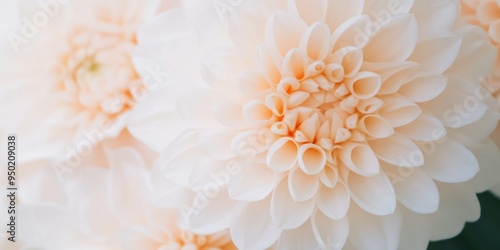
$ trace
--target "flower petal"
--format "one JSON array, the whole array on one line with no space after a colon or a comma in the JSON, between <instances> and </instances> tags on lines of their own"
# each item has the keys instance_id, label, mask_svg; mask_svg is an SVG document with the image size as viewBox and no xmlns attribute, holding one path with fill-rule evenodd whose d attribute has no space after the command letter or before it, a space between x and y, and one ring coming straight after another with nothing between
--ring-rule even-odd
<instances>
[{"instance_id":1,"label":"flower petal","mask_svg":"<svg viewBox=\"0 0 500 250\"><path fill-rule=\"evenodd\" d=\"M435 141L440 139L446 135L447 133L446 129L443 125L440 120L430 115L426 114L422 114L410 123L404 126L396 128L396 131L407 136L416 141Z\"/></svg>"},{"instance_id":2,"label":"flower petal","mask_svg":"<svg viewBox=\"0 0 500 250\"><path fill-rule=\"evenodd\" d=\"M327 14L325 18L325 22L327 23L331 30L336 30L339 26L352 17L358 16L362 13L364 4L362 0L355 0L346 2L341 0L327 0L328 8L327 6L326 12Z\"/></svg>"},{"instance_id":3,"label":"flower petal","mask_svg":"<svg viewBox=\"0 0 500 250\"><path fill-rule=\"evenodd\" d=\"M309 200L318 192L319 184L319 177L316 175L309 175L305 173L299 168L296 168L291 170L288 176L288 184L290 189L290 193L294 201L300 202Z\"/></svg>"},{"instance_id":4,"label":"flower petal","mask_svg":"<svg viewBox=\"0 0 500 250\"><path fill-rule=\"evenodd\" d=\"M451 183L465 182L473 178L479 171L479 165L475 156L471 151L461 144L450 138L447 138L446 142L429 144L429 147L425 147L426 155L426 162L423 169L427 174L435 180L442 182Z\"/></svg>"},{"instance_id":5,"label":"flower petal","mask_svg":"<svg viewBox=\"0 0 500 250\"><path fill-rule=\"evenodd\" d=\"M397 210L389 215L383 216L377 216L367 213L356 206L353 206L348 215L350 227L354 230L350 230L348 238L349 242L357 249L383 250L394 249L398 249L402 224L402 219L399 211Z\"/></svg>"},{"instance_id":6,"label":"flower petal","mask_svg":"<svg viewBox=\"0 0 500 250\"><path fill-rule=\"evenodd\" d=\"M354 202L364 210L374 215L378 215L382 216L394 213L396 206L396 197L395 192L387 176L382 172L377 175L369 177L365 177L351 172L348 177L347 184L351 192L351 197Z\"/></svg>"},{"instance_id":7,"label":"flower petal","mask_svg":"<svg viewBox=\"0 0 500 250\"><path fill-rule=\"evenodd\" d=\"M370 41L364 49L364 57L366 61L373 62L385 62L389 61L394 62L401 62L406 60L412 53L418 41L418 26L415 17L412 15L401 15L392 18L381 24L380 28L377 30ZM396 37L405 37L405 39L393 39Z\"/></svg>"},{"instance_id":8,"label":"flower petal","mask_svg":"<svg viewBox=\"0 0 500 250\"><path fill-rule=\"evenodd\" d=\"M417 213L424 214L432 213L438 210L439 202L439 192L433 180L423 171L417 168L412 168L410 174L405 174L404 179L397 181L393 181L393 186L396 193L397 200L409 209ZM398 173L398 167L383 168L388 175Z\"/></svg>"},{"instance_id":9,"label":"flower petal","mask_svg":"<svg viewBox=\"0 0 500 250\"><path fill-rule=\"evenodd\" d=\"M419 147L410 139L400 135L396 134L388 138L377 140L370 141L368 142L371 147L379 159L396 166L405 167L418 167L424 165L424 157Z\"/></svg>"},{"instance_id":10,"label":"flower petal","mask_svg":"<svg viewBox=\"0 0 500 250\"><path fill-rule=\"evenodd\" d=\"M316 201L318 207L325 215L334 220L338 220L344 218L348 211L350 204L350 195L349 191L343 183L337 182L334 188L329 188L325 186L322 186Z\"/></svg>"},{"instance_id":11,"label":"flower petal","mask_svg":"<svg viewBox=\"0 0 500 250\"><path fill-rule=\"evenodd\" d=\"M367 135L376 138L386 138L394 134L394 129L390 122L382 117L378 115L367 115L362 117L358 123L358 128Z\"/></svg>"},{"instance_id":12,"label":"flower petal","mask_svg":"<svg viewBox=\"0 0 500 250\"><path fill-rule=\"evenodd\" d=\"M326 154L324 150L317 145L308 143L303 145L299 148L298 155L298 163L301 169L307 174L311 175L315 175L319 173L325 167L326 161Z\"/></svg>"},{"instance_id":13,"label":"flower petal","mask_svg":"<svg viewBox=\"0 0 500 250\"><path fill-rule=\"evenodd\" d=\"M266 249L272 245L281 235L281 231L274 226L271 220L269 209L271 203L271 199L270 197L259 202L251 202L244 204L237 208L232 217L230 228L231 237L236 246L240 249Z\"/></svg>"},{"instance_id":14,"label":"flower petal","mask_svg":"<svg viewBox=\"0 0 500 250\"><path fill-rule=\"evenodd\" d=\"M266 165L260 164L245 164L241 166L242 171L236 175L231 176L229 179L228 186L229 196L233 199L244 201L259 201L263 199L269 195L272 191L275 185L274 183L275 177L272 171ZM253 188L248 188L251 186Z\"/></svg>"},{"instance_id":15,"label":"flower petal","mask_svg":"<svg viewBox=\"0 0 500 250\"><path fill-rule=\"evenodd\" d=\"M449 82L443 93L431 101L420 104L420 106L423 110L441 119L445 126L453 128L457 128L465 126L475 122L482 118L485 114L489 107L482 100L482 98L477 96L475 85L468 80L458 77L452 76L449 78Z\"/></svg>"},{"instance_id":16,"label":"flower petal","mask_svg":"<svg viewBox=\"0 0 500 250\"><path fill-rule=\"evenodd\" d=\"M407 100L406 98L383 98L384 105L382 107L379 112L379 115L385 119L394 127L399 127L407 124L415 120L422 112L419 106L412 102Z\"/></svg>"},{"instance_id":17,"label":"flower petal","mask_svg":"<svg viewBox=\"0 0 500 250\"><path fill-rule=\"evenodd\" d=\"M300 49L306 52L307 57L311 60L316 61L321 61L325 59L330 51L330 31L327 25L322 22L318 22L311 26L306 32L302 38L300 45ZM315 1L321 1L317 0Z\"/></svg>"},{"instance_id":18,"label":"flower petal","mask_svg":"<svg viewBox=\"0 0 500 250\"><path fill-rule=\"evenodd\" d=\"M284 178L278 185L275 189L272 196L271 205L271 217L277 228L284 229L294 229L298 227L307 221L307 219L311 216L315 206L314 199L311 199L307 201L301 202L294 201L290 193L287 178Z\"/></svg>"},{"instance_id":19,"label":"flower petal","mask_svg":"<svg viewBox=\"0 0 500 250\"><path fill-rule=\"evenodd\" d=\"M298 153L298 146L296 142L292 139L288 137L284 137L279 139L275 142L273 144L269 150L267 156L267 163L268 167L276 171L280 172L287 171L294 167L297 161Z\"/></svg>"},{"instance_id":20,"label":"flower petal","mask_svg":"<svg viewBox=\"0 0 500 250\"><path fill-rule=\"evenodd\" d=\"M314 234L321 247L328 249L342 249L347 239L349 232L349 224L348 219L349 218L345 217L339 220L333 220L324 215L322 212L317 210L314 214L311 219L312 227Z\"/></svg>"},{"instance_id":21,"label":"flower petal","mask_svg":"<svg viewBox=\"0 0 500 250\"><path fill-rule=\"evenodd\" d=\"M372 176L378 174L380 169L379 162L376 156L372 150L368 145L357 143L347 142L343 144L339 154L340 158L345 165L351 170L360 175L367 176Z\"/></svg>"},{"instance_id":22,"label":"flower petal","mask_svg":"<svg viewBox=\"0 0 500 250\"><path fill-rule=\"evenodd\" d=\"M418 75L420 76L415 76L403 85L398 92L400 94L406 97L415 102L425 102L433 99L438 96L444 91L446 87L448 82L447 78L441 75Z\"/></svg>"},{"instance_id":23,"label":"flower petal","mask_svg":"<svg viewBox=\"0 0 500 250\"><path fill-rule=\"evenodd\" d=\"M289 9L293 11L297 14L309 25L311 25L316 22L320 21L324 19L326 12L327 14L326 7L327 3L326 0L290 0L289 3Z\"/></svg>"},{"instance_id":24,"label":"flower petal","mask_svg":"<svg viewBox=\"0 0 500 250\"><path fill-rule=\"evenodd\" d=\"M281 11L277 11L271 18L267 25L266 30L266 40L269 45L277 50L283 58L291 49L298 47L301 38L304 33L307 29L307 24L303 20L289 12Z\"/></svg>"},{"instance_id":25,"label":"flower petal","mask_svg":"<svg viewBox=\"0 0 500 250\"><path fill-rule=\"evenodd\" d=\"M429 37L424 38L418 43L409 60L420 64L419 70L438 74L442 73L452 66L460 51L461 41L459 36L449 33L441 32Z\"/></svg>"}]
</instances>

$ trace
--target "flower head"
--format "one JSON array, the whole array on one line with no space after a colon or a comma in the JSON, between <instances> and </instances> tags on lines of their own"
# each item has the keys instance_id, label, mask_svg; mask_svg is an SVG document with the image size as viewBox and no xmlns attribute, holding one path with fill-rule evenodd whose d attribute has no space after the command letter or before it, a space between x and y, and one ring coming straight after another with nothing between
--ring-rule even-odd
<instances>
[{"instance_id":1,"label":"flower head","mask_svg":"<svg viewBox=\"0 0 500 250\"><path fill-rule=\"evenodd\" d=\"M26 144L33 148L26 150L27 155L39 154L33 158L42 156L53 158L61 154L61 148L65 146L73 146L83 138L85 133L92 133L92 130L99 130L99 141L106 137L115 136L121 132L126 115L139 100L146 88L133 64L131 57L133 50L136 46L136 30L148 14L148 4L133 0L121 1L73 1L64 5L60 4L52 8L51 16L54 20L36 30L35 35L25 44L18 45L19 53L13 57L14 65L10 77L2 86L7 89L12 96L17 96L17 100L31 100L22 102L14 100L17 113L30 113L22 120L14 119L12 128L25 135ZM41 14L45 9L37 5L33 6L23 3L21 9L37 9ZM25 75L28 70L30 75Z\"/></svg>"},{"instance_id":2,"label":"flower head","mask_svg":"<svg viewBox=\"0 0 500 250\"><path fill-rule=\"evenodd\" d=\"M489 170L496 171L491 162L480 157L479 151L488 146L480 144L492 132L498 120L498 107L492 105L489 93L477 99L474 91L481 85L476 79L487 75L494 61L493 48L481 30L457 24L459 6L453 1L300 1L246 1L216 4L193 1L172 9L145 26L145 32L139 38L138 60L160 61L176 69L176 79L167 86L175 95L164 98L162 106L174 107L162 111L163 117L176 122L165 127L166 131L190 128L162 147L158 146L158 138L145 133L147 127L131 131L140 139L164 151L159 166L170 181L192 188L200 194L193 200L194 211L183 218L195 232L209 232L228 228L237 247L247 249L264 249L273 245L285 250L301 244L302 248L334 246L338 248L353 246L358 249L395 249L414 244L426 245L429 240L450 237L467 221L476 219L478 210L474 190L486 190L495 180L487 176ZM170 20L177 20L184 28L173 28L161 39L151 40L146 33L157 25L165 25ZM471 205L460 213L447 216L453 203L467 198ZM453 220L436 230L427 230L446 220ZM411 238L413 230L419 230L419 239ZM161 55L154 55L150 48L160 48ZM490 147L490 151L498 155L497 147ZM478 62L482 62L480 67L468 67ZM487 169L480 173L479 163ZM182 41L183 47L172 46ZM176 127L184 119L185 125Z\"/></svg>"}]
</instances>

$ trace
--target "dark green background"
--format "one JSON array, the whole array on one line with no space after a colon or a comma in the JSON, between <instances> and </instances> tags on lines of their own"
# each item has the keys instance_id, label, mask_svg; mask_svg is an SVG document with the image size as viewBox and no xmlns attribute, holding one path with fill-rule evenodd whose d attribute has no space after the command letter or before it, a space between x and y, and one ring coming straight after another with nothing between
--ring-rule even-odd
<instances>
[{"instance_id":1,"label":"dark green background","mask_svg":"<svg viewBox=\"0 0 500 250\"><path fill-rule=\"evenodd\" d=\"M481 206L481 217L477 222L471 223L467 223L463 231L457 237L447 240L432 242L428 245L428 250L500 250L500 199L489 192L485 192L478 195Z\"/></svg>"}]
</instances>

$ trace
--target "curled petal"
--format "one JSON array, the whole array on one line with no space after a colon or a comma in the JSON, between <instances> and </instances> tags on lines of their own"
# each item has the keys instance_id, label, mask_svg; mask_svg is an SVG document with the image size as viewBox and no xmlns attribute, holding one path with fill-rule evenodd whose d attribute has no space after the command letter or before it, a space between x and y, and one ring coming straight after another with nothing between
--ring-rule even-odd
<instances>
[{"instance_id":1,"label":"curled petal","mask_svg":"<svg viewBox=\"0 0 500 250\"><path fill-rule=\"evenodd\" d=\"M293 168L297 162L297 158L299 150L296 142L292 139L288 137L283 137L274 142L268 152L267 157L267 166L275 171L282 172L287 171Z\"/></svg>"},{"instance_id":2,"label":"curled petal","mask_svg":"<svg viewBox=\"0 0 500 250\"><path fill-rule=\"evenodd\" d=\"M307 58L297 49L292 49L291 51L287 53L284 59L284 66L283 64L284 75L287 77L292 77L300 81L306 77L306 73L308 66Z\"/></svg>"},{"instance_id":3,"label":"curled petal","mask_svg":"<svg viewBox=\"0 0 500 250\"><path fill-rule=\"evenodd\" d=\"M310 175L315 175L319 173L324 167L326 163L326 154L324 150L320 147L314 144L304 144L299 148L298 155L298 163L301 169L306 173Z\"/></svg>"},{"instance_id":4,"label":"curled petal","mask_svg":"<svg viewBox=\"0 0 500 250\"><path fill-rule=\"evenodd\" d=\"M358 111L364 114L370 114L375 112L380 109L381 106L383 105L383 101L378 98L374 97L373 98L362 100L360 100L357 107L356 107Z\"/></svg>"},{"instance_id":5,"label":"curled petal","mask_svg":"<svg viewBox=\"0 0 500 250\"><path fill-rule=\"evenodd\" d=\"M332 82L336 82L334 83L341 82L344 78L344 68L342 65L334 63L331 63L325 66L324 75Z\"/></svg>"},{"instance_id":6,"label":"curled petal","mask_svg":"<svg viewBox=\"0 0 500 250\"><path fill-rule=\"evenodd\" d=\"M346 86L349 90L356 98L361 99L368 99L376 95L380 89L382 84L380 76L374 73L370 72L360 72L351 78L347 78L345 81Z\"/></svg>"},{"instance_id":7,"label":"curled petal","mask_svg":"<svg viewBox=\"0 0 500 250\"><path fill-rule=\"evenodd\" d=\"M330 60L334 63L342 65L344 72L345 77L351 77L359 71L363 63L363 51L356 47L347 47L339 50L335 52L332 56Z\"/></svg>"},{"instance_id":8,"label":"curled petal","mask_svg":"<svg viewBox=\"0 0 500 250\"><path fill-rule=\"evenodd\" d=\"M301 50L306 52L308 58L313 61L321 61L325 59L330 51L330 31L327 25L323 22L318 22L314 24L307 30L302 39L300 45Z\"/></svg>"},{"instance_id":9,"label":"curled petal","mask_svg":"<svg viewBox=\"0 0 500 250\"><path fill-rule=\"evenodd\" d=\"M385 119L377 115L366 115L359 120L358 124L358 128L366 134L374 138L386 138L394 134L394 130L392 125Z\"/></svg>"},{"instance_id":10,"label":"curled petal","mask_svg":"<svg viewBox=\"0 0 500 250\"><path fill-rule=\"evenodd\" d=\"M380 170L379 162L376 156L372 150L368 145L357 143L348 142L343 144L341 150L338 151L340 158L345 165L351 170L361 175L366 176L372 176L378 174Z\"/></svg>"},{"instance_id":11,"label":"curled petal","mask_svg":"<svg viewBox=\"0 0 500 250\"><path fill-rule=\"evenodd\" d=\"M266 105L275 115L280 117L283 116L287 109L286 99L282 94L278 93L273 93L275 94L271 94L266 97Z\"/></svg>"}]
</instances>

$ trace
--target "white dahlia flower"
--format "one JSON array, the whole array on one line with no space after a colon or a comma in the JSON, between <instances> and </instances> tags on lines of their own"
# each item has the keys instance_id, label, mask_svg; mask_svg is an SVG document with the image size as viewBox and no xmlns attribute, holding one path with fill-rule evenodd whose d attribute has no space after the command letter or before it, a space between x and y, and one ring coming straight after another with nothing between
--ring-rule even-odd
<instances>
[{"instance_id":1,"label":"white dahlia flower","mask_svg":"<svg viewBox=\"0 0 500 250\"><path fill-rule=\"evenodd\" d=\"M112 1L82 0L67 1L59 0L19 1L18 27L7 34L12 50L17 51L8 58L12 64L2 70L8 71L2 79L0 85L4 99L10 105L2 107L10 114L5 123L10 124L8 131L19 133L24 144L24 160L44 158L54 158L65 155L64 147L76 147L77 143L89 137L93 137L93 146L104 138L116 136L123 130L126 115L133 106L142 99L147 88L145 83L148 79L140 80L137 70L155 72L156 68L152 66L146 69L134 67L131 54L136 45L136 30L147 17L153 14L150 9L153 1L128 0L124 1L116 0Z\"/></svg>"},{"instance_id":2,"label":"white dahlia flower","mask_svg":"<svg viewBox=\"0 0 500 250\"><path fill-rule=\"evenodd\" d=\"M180 206L185 225L200 233L211 233L229 228L235 245L241 249L264 249L272 247L280 249L425 249L429 241L451 237L459 233L466 221L475 221L479 216L480 209L475 193L485 191L498 182L500 152L488 137L496 126L499 116L498 108L489 92L479 91L482 81L490 72L496 59L495 49L481 29L461 23L459 2L450 0L357 0L223 1L186 0L147 23L139 34L136 62L168 65L172 70L172 80L153 97L138 105L131 113L131 133L162 153L158 166L167 179L197 191L193 200Z\"/></svg>"},{"instance_id":3,"label":"white dahlia flower","mask_svg":"<svg viewBox=\"0 0 500 250\"><path fill-rule=\"evenodd\" d=\"M176 211L172 206L183 191L171 186L167 183L157 181L154 173L147 166L152 164L136 150L130 147L108 148L105 165L95 165L75 170L75 174L67 177L64 182L59 182L51 172L50 166L40 166L25 177L22 183L22 203L19 209L19 220L18 233L23 249L68 250L66 249L126 250L236 250L228 230L202 235L180 228L177 222Z\"/></svg>"}]
</instances>

